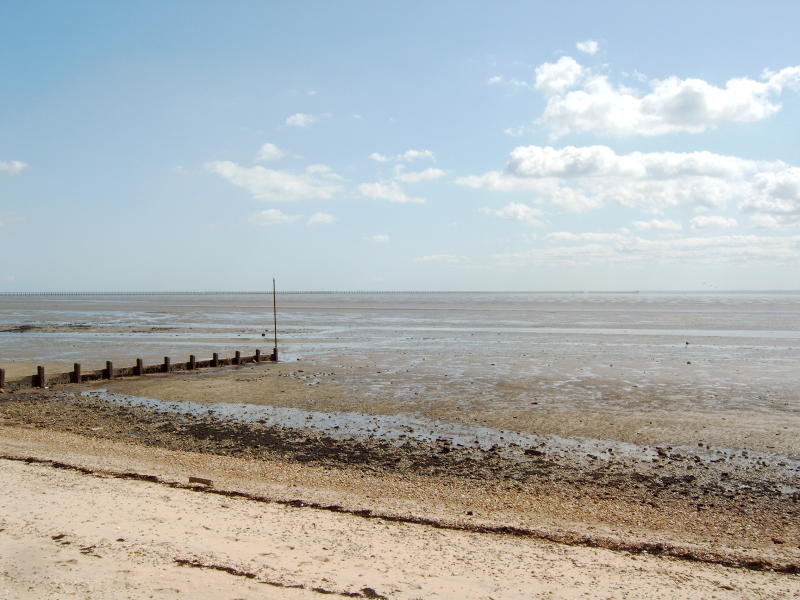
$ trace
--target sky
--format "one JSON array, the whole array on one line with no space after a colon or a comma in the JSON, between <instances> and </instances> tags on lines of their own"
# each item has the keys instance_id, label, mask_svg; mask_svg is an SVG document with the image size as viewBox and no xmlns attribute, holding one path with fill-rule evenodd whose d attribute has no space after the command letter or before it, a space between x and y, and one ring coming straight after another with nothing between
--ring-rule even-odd
<instances>
[{"instance_id":1,"label":"sky","mask_svg":"<svg viewBox=\"0 0 800 600\"><path fill-rule=\"evenodd\" d=\"M800 2L382 2L22 1L0 2L0 292L257 290L270 288L273 276L284 290L800 290Z\"/></svg>"}]
</instances>

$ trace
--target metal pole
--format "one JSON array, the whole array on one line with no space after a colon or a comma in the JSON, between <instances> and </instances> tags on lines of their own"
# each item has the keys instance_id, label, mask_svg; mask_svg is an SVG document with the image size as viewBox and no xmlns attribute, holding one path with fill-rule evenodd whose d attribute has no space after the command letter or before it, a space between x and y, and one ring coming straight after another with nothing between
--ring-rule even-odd
<instances>
[{"instance_id":1,"label":"metal pole","mask_svg":"<svg viewBox=\"0 0 800 600\"><path fill-rule=\"evenodd\" d=\"M274 346L273 350L274 360L277 361L278 352L277 343L277 323L276 300L276 287L275 278L273 278L273 307L274 329Z\"/></svg>"}]
</instances>

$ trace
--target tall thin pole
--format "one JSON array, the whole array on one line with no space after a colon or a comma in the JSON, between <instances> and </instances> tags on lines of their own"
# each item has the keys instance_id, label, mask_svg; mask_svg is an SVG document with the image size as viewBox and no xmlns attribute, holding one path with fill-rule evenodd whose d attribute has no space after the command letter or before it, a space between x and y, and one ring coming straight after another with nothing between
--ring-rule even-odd
<instances>
[{"instance_id":1,"label":"tall thin pole","mask_svg":"<svg viewBox=\"0 0 800 600\"><path fill-rule=\"evenodd\" d=\"M274 346L273 351L274 359L277 363L278 356L277 339L277 322L276 299L276 287L275 278L273 278L273 307L274 329Z\"/></svg>"}]
</instances>

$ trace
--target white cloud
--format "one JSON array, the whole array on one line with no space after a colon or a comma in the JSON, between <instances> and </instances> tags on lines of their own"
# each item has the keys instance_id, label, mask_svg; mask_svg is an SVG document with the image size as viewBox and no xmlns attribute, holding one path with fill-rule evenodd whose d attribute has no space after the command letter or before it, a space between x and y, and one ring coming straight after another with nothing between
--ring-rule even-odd
<instances>
[{"instance_id":1,"label":"white cloud","mask_svg":"<svg viewBox=\"0 0 800 600\"><path fill-rule=\"evenodd\" d=\"M668 232L673 230L673 232L682 230L682 225L672 220L665 220L653 219L648 221L635 221L633 224L636 229L643 231L651 230Z\"/></svg>"},{"instance_id":2,"label":"white cloud","mask_svg":"<svg viewBox=\"0 0 800 600\"><path fill-rule=\"evenodd\" d=\"M405 165L399 164L394 166L394 178L387 180L370 183L364 183L358 186L359 193L364 197L381 200L387 200L393 203L422 204L427 203L425 198L408 195L398 182L407 183L417 183L422 181L439 179L446 174L443 170L430 168L414 172L405 172ZM385 162L401 160L413 160L421 153L428 153L428 151L416 151L410 150L403 154L393 157L389 157L376 153L369 157L378 162Z\"/></svg>"},{"instance_id":3,"label":"white cloud","mask_svg":"<svg viewBox=\"0 0 800 600\"><path fill-rule=\"evenodd\" d=\"M576 48L580 51L587 54L591 55L595 55L599 49L599 45L597 41L591 40L587 40L576 43Z\"/></svg>"},{"instance_id":4,"label":"white cloud","mask_svg":"<svg viewBox=\"0 0 800 600\"><path fill-rule=\"evenodd\" d=\"M525 177L562 177L566 178L616 176L643 179L661 179L684 176L732 177L738 175L752 166L752 161L705 151L688 153L666 152L641 153L635 152L620 156L607 146L596 145L581 147L568 146L561 148L534 146L520 146L511 151L511 158L506 172Z\"/></svg>"},{"instance_id":5,"label":"white cloud","mask_svg":"<svg viewBox=\"0 0 800 600\"><path fill-rule=\"evenodd\" d=\"M322 164L313 164L305 167L305 172L309 175L316 175L324 178L339 181L344 179L339 175L329 166Z\"/></svg>"},{"instance_id":6,"label":"white cloud","mask_svg":"<svg viewBox=\"0 0 800 600\"><path fill-rule=\"evenodd\" d=\"M560 94L567 89L572 87L583 78L585 71L583 67L572 58L568 56L564 56L555 63L545 63L536 68L535 73L536 74L534 87L548 95Z\"/></svg>"},{"instance_id":7,"label":"white cloud","mask_svg":"<svg viewBox=\"0 0 800 600\"><path fill-rule=\"evenodd\" d=\"M784 217L779 217L774 215L761 213L757 213L750 215L749 220L755 227L775 231L788 229L798 222L796 221L793 224L792 220Z\"/></svg>"},{"instance_id":8,"label":"white cloud","mask_svg":"<svg viewBox=\"0 0 800 600\"><path fill-rule=\"evenodd\" d=\"M274 144L270 143L264 143L257 154L257 160L265 162L276 160L284 157L286 153Z\"/></svg>"},{"instance_id":9,"label":"white cloud","mask_svg":"<svg viewBox=\"0 0 800 600\"><path fill-rule=\"evenodd\" d=\"M413 172L404 172L401 170L396 171L395 179L405 183L416 183L421 181L438 179L446 175L444 170L433 168L429 168L421 171Z\"/></svg>"},{"instance_id":10,"label":"white cloud","mask_svg":"<svg viewBox=\"0 0 800 600\"><path fill-rule=\"evenodd\" d=\"M469 257L461 255L445 254L437 254L435 255L430 255L417 257L414 261L419 262L460 265L472 263Z\"/></svg>"},{"instance_id":11,"label":"white cloud","mask_svg":"<svg viewBox=\"0 0 800 600\"><path fill-rule=\"evenodd\" d=\"M10 175L17 175L27 168L29 166L25 163L17 160L10 161L0 161L0 173L6 173Z\"/></svg>"},{"instance_id":12,"label":"white cloud","mask_svg":"<svg viewBox=\"0 0 800 600\"><path fill-rule=\"evenodd\" d=\"M754 222L762 227L777 228L796 224L800 224L800 168L791 166L784 163L776 163L783 167L769 170L763 170L754 177L752 187L752 193L745 195L743 201L739 204L742 210L756 213Z\"/></svg>"},{"instance_id":13,"label":"white cloud","mask_svg":"<svg viewBox=\"0 0 800 600\"><path fill-rule=\"evenodd\" d=\"M485 189L497 192L537 192L541 190L541 186L537 180L530 179L514 176L498 171L491 171L481 175L473 175L461 177L455 180L457 184L476 189Z\"/></svg>"},{"instance_id":14,"label":"white cloud","mask_svg":"<svg viewBox=\"0 0 800 600\"><path fill-rule=\"evenodd\" d=\"M286 118L285 123L287 126L298 127L307 127L312 125L320 120L321 116L317 115L302 113L296 113Z\"/></svg>"},{"instance_id":15,"label":"white cloud","mask_svg":"<svg viewBox=\"0 0 800 600\"><path fill-rule=\"evenodd\" d=\"M798 215L800 211L800 168L788 166L784 169L762 172L757 174L754 179L754 184L757 194L745 201L742 205L746 208L774 214L791 215Z\"/></svg>"},{"instance_id":16,"label":"white cloud","mask_svg":"<svg viewBox=\"0 0 800 600\"><path fill-rule=\"evenodd\" d=\"M293 215L288 215L277 209L266 209L258 212L250 216L248 220L253 224L265 226L270 225L276 225L287 224L295 221L300 217Z\"/></svg>"},{"instance_id":17,"label":"white cloud","mask_svg":"<svg viewBox=\"0 0 800 600\"><path fill-rule=\"evenodd\" d=\"M800 66L787 67L777 72L765 71L759 80L743 77L731 79L720 87L701 79L672 77L650 81L647 89L633 88L612 82L607 75L594 73L566 55L554 63L545 63L536 68L535 88L544 93L547 103L539 122L551 131L551 137L556 138L571 133L592 132L616 136L644 135L649 136L680 132L697 133L730 122L751 122L763 120L781 110L777 98L785 88L800 89Z\"/></svg>"},{"instance_id":18,"label":"white cloud","mask_svg":"<svg viewBox=\"0 0 800 600\"><path fill-rule=\"evenodd\" d=\"M361 184L358 189L362 196L374 199L383 200L387 200L393 203L407 203L422 204L426 202L424 198L408 196L396 182L392 181L383 181L379 182Z\"/></svg>"},{"instance_id":19,"label":"white cloud","mask_svg":"<svg viewBox=\"0 0 800 600\"><path fill-rule=\"evenodd\" d=\"M332 172L322 173L315 171L313 166L308 168L312 170L302 174L268 169L261 166L245 167L230 161L214 161L206 164L205 168L210 172L220 176L236 186L247 190L255 199L269 202L288 201L303 199L330 199L342 188L338 185L332 182Z\"/></svg>"},{"instance_id":20,"label":"white cloud","mask_svg":"<svg viewBox=\"0 0 800 600\"><path fill-rule=\"evenodd\" d=\"M730 229L738 226L738 221L734 218L728 218L720 216L708 216L700 215L691 219L690 226L693 229Z\"/></svg>"},{"instance_id":21,"label":"white cloud","mask_svg":"<svg viewBox=\"0 0 800 600\"><path fill-rule=\"evenodd\" d=\"M536 265L574 265L591 266L605 264L625 264L636 263L651 266L658 263L681 264L754 264L796 263L800 258L800 236L727 235L710 237L673 237L655 240L647 239L627 233L587 233L555 232L545 236L546 247L520 252L499 254L494 257L499 264L509 266Z\"/></svg>"},{"instance_id":22,"label":"white cloud","mask_svg":"<svg viewBox=\"0 0 800 600\"><path fill-rule=\"evenodd\" d=\"M737 202L740 210L755 213L771 214L786 222L800 219L800 169L780 161L770 162L750 160L707 152L674 153L665 152L617 154L610 147L598 146L557 148L537 146L519 146L512 151L505 170L458 178L455 183L478 189L531 194L537 202L547 202L571 212L580 212L609 205L638 208L652 214L658 214L671 207L685 205L698 210L718 210Z\"/></svg>"},{"instance_id":23,"label":"white cloud","mask_svg":"<svg viewBox=\"0 0 800 600\"><path fill-rule=\"evenodd\" d=\"M415 150L411 149L413 150L408 150L402 154L398 156L398 159L407 162L409 162L420 159L424 159L435 160L434 154L429 150Z\"/></svg>"},{"instance_id":24,"label":"white cloud","mask_svg":"<svg viewBox=\"0 0 800 600\"><path fill-rule=\"evenodd\" d=\"M316 212L307 219L306 224L310 226L313 225L319 225L323 224L325 225L334 224L337 220L336 216L326 213Z\"/></svg>"},{"instance_id":25,"label":"white cloud","mask_svg":"<svg viewBox=\"0 0 800 600\"><path fill-rule=\"evenodd\" d=\"M410 149L403 153L391 156L382 154L375 152L369 155L369 158L374 161L383 163L388 162L410 162L421 159L435 160L434 154L429 150L420 150Z\"/></svg>"},{"instance_id":26,"label":"white cloud","mask_svg":"<svg viewBox=\"0 0 800 600\"><path fill-rule=\"evenodd\" d=\"M544 224L540 217L544 214L541 210L519 203L512 202L500 209L483 208L482 210L484 213L493 215L502 218L519 221L531 226L538 227L542 227Z\"/></svg>"},{"instance_id":27,"label":"white cloud","mask_svg":"<svg viewBox=\"0 0 800 600\"><path fill-rule=\"evenodd\" d=\"M366 238L370 241L376 243L387 243L390 241L390 237L385 234L377 234Z\"/></svg>"},{"instance_id":28,"label":"white cloud","mask_svg":"<svg viewBox=\"0 0 800 600\"><path fill-rule=\"evenodd\" d=\"M566 232L554 232L547 234L544 238L547 241L576 242L604 243L613 242L618 242L622 241L626 238L626 234L620 233L608 233L586 232L582 233Z\"/></svg>"},{"instance_id":29,"label":"white cloud","mask_svg":"<svg viewBox=\"0 0 800 600\"><path fill-rule=\"evenodd\" d=\"M488 77L487 84L492 85L494 85L502 82L503 81L503 77L498 75Z\"/></svg>"}]
</instances>

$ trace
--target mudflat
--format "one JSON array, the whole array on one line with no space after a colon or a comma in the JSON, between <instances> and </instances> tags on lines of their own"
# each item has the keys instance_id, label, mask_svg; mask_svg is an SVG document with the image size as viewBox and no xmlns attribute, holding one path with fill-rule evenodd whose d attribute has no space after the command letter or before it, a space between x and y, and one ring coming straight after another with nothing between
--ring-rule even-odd
<instances>
[{"instance_id":1,"label":"mudflat","mask_svg":"<svg viewBox=\"0 0 800 600\"><path fill-rule=\"evenodd\" d=\"M753 423L752 415L739 424L739 444L717 445L707 440L689 445L648 443L599 438L604 421L583 416L600 425L590 438L561 438L536 425L535 406L523 421L534 427L499 428L449 419L370 411L370 407L314 401L327 395L324 381L307 387L308 364L250 366L213 371L116 380L104 386L65 386L54 390L19 392L2 401L0 411L5 423L71 433L90 438L129 442L164 449L269 461L276 460L349 472L357 489L364 475L416 482L407 488L378 493L379 484L369 484L372 506L403 499L421 508L420 517L427 519L441 507L455 503L453 514L497 528L519 528L541 538L676 556L717 563L792 572L800 570L800 495L797 491L800 462L783 454L741 449L749 435L745 426L763 432L782 429L785 423ZM654 416L654 429L671 433ZM248 396L248 404L230 401ZM267 397L282 398L266 405ZM265 394L260 400L255 385Z\"/></svg>"}]
</instances>

